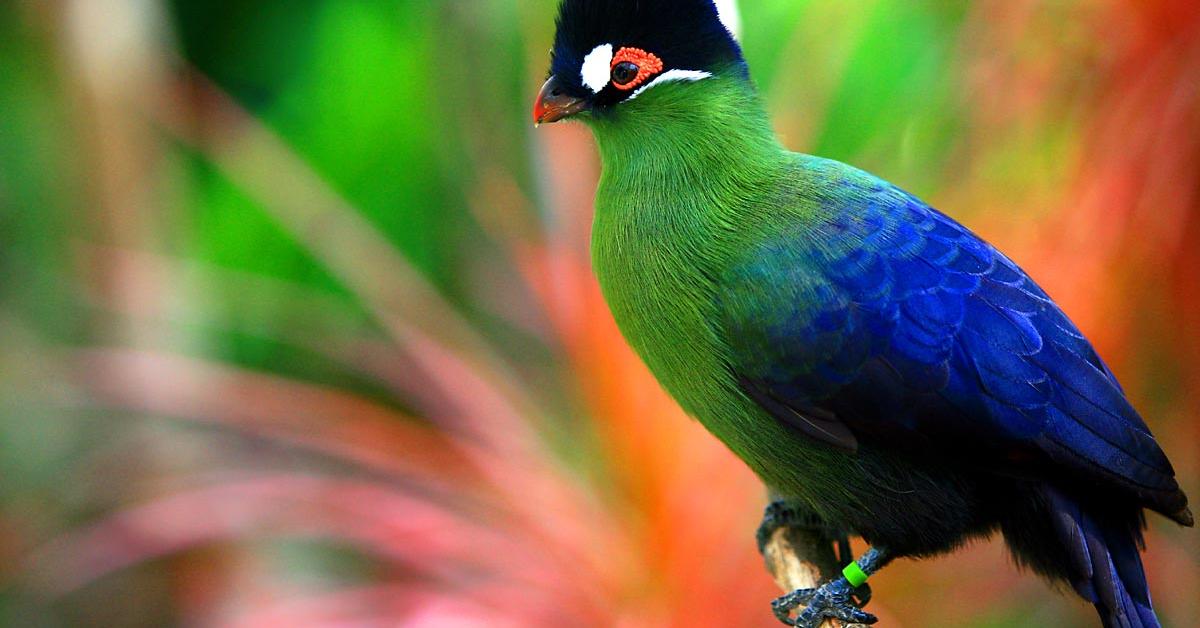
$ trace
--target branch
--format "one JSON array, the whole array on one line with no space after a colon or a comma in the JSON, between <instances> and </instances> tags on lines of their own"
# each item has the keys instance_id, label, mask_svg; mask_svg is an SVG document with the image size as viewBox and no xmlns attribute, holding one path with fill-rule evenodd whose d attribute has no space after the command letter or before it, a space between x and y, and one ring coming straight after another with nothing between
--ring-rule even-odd
<instances>
[{"instance_id":1,"label":"branch","mask_svg":"<svg viewBox=\"0 0 1200 628\"><path fill-rule=\"evenodd\" d=\"M831 541L819 532L809 529L785 526L775 530L763 550L763 555L768 570L780 588L786 593L799 589L814 588L841 576L841 569ZM820 628L842 628L839 621L831 619L822 624ZM849 624L844 628L869 628L861 624Z\"/></svg>"}]
</instances>

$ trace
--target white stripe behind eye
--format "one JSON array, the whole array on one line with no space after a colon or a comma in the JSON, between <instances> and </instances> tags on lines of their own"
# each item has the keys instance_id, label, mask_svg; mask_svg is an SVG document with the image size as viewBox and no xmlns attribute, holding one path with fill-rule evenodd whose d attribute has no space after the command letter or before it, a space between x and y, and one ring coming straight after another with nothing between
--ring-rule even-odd
<instances>
[{"instance_id":1,"label":"white stripe behind eye","mask_svg":"<svg viewBox=\"0 0 1200 628\"><path fill-rule=\"evenodd\" d=\"M611 70L610 66L614 55L613 47L610 43L596 46L585 58L581 67L581 77L583 84L589 88L593 93L600 93L609 82Z\"/></svg>"},{"instance_id":2,"label":"white stripe behind eye","mask_svg":"<svg viewBox=\"0 0 1200 628\"><path fill-rule=\"evenodd\" d=\"M712 77L711 73L705 71L673 69L663 73L652 81L634 91L627 100L632 100L648 89L663 83L677 81L697 81L706 79Z\"/></svg>"}]
</instances>

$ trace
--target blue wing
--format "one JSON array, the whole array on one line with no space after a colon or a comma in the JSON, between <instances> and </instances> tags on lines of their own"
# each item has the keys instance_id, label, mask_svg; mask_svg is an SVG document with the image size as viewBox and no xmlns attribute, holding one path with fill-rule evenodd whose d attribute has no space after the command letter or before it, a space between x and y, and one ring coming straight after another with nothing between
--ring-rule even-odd
<instances>
[{"instance_id":1,"label":"blue wing","mask_svg":"<svg viewBox=\"0 0 1200 628\"><path fill-rule=\"evenodd\" d=\"M863 437L906 447L927 447L1015 473L1067 472L1086 481L1119 486L1138 495L1146 505L1170 516L1183 516L1187 505L1168 460L1093 347L1043 291L1013 262L953 220L889 185L875 181L870 187L831 197L817 218L771 238L749 251L724 277L720 308L732 366L746 393L776 417L831 445L852 450Z\"/></svg>"}]
</instances>

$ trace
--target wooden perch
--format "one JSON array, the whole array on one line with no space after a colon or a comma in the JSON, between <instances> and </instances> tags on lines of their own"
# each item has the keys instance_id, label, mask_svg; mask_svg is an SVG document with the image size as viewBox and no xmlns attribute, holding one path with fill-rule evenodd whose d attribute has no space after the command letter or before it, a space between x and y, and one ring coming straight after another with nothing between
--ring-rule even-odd
<instances>
[{"instance_id":1,"label":"wooden perch","mask_svg":"<svg viewBox=\"0 0 1200 628\"><path fill-rule=\"evenodd\" d=\"M831 541L820 533L812 530L785 526L776 529L763 549L763 555L766 565L779 587L787 594L796 589L814 588L841 575L841 569ZM820 628L842 628L841 621L828 619ZM869 628L862 624L847 624L845 628Z\"/></svg>"}]
</instances>

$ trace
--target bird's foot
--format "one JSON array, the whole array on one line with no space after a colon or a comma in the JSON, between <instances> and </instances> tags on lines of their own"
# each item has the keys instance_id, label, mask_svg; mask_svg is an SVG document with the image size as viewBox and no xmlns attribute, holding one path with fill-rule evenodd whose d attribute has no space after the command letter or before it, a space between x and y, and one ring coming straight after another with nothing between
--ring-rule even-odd
<instances>
[{"instance_id":1,"label":"bird's foot","mask_svg":"<svg viewBox=\"0 0 1200 628\"><path fill-rule=\"evenodd\" d=\"M768 504L756 533L756 542L761 555L776 530L782 528L795 528L814 531L833 542L837 555L837 560L841 565L854 561L848 536L843 532L830 527L814 513L800 505L782 500L775 500ZM858 607L864 606L871 599L871 589L867 582L852 590Z\"/></svg>"},{"instance_id":2,"label":"bird's foot","mask_svg":"<svg viewBox=\"0 0 1200 628\"><path fill-rule=\"evenodd\" d=\"M843 576L815 589L799 589L772 601L772 608L777 618L786 625L802 628L818 628L827 619L836 619L848 624L873 624L877 621L876 617L860 608L870 596L868 591L864 597L860 591L863 587L855 589ZM792 612L804 607L793 619Z\"/></svg>"}]
</instances>

